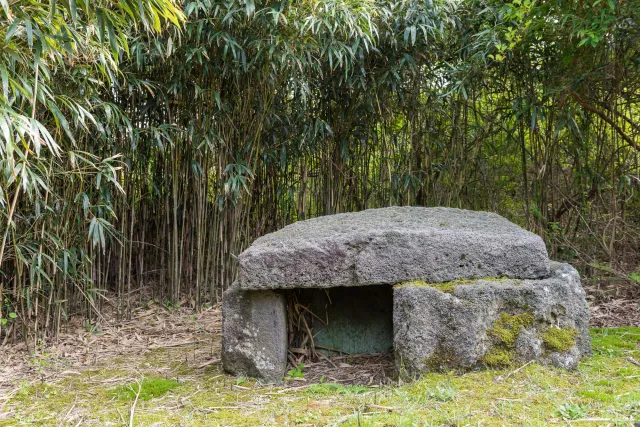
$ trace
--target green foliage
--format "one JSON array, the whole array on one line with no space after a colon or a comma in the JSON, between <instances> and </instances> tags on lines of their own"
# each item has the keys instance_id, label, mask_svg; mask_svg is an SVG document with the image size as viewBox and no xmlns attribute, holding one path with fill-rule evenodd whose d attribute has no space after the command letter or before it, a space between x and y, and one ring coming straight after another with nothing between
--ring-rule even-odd
<instances>
[{"instance_id":1,"label":"green foliage","mask_svg":"<svg viewBox=\"0 0 640 427\"><path fill-rule=\"evenodd\" d=\"M18 317L17 313L15 312L8 299L9 298L5 298L3 302L4 302L4 306L0 311L0 327L7 326L11 322L15 322ZM3 317L3 313L4 315L6 317Z\"/></svg>"},{"instance_id":2,"label":"green foliage","mask_svg":"<svg viewBox=\"0 0 640 427\"><path fill-rule=\"evenodd\" d=\"M141 2L113 0L82 2L42 2L30 0L0 1L0 174L0 300L5 300L5 284L12 283L11 303L20 309L20 320L29 327L36 313L49 313L51 325L66 317L65 303L79 290L80 301L95 310L95 289L91 270L92 260L110 245L117 244L121 237L115 228L114 198L124 195L120 180L124 165L122 155L113 142L133 138L132 124L110 94L123 83L122 63L131 59L131 40L156 36L171 26L180 26L184 18L176 0Z\"/></svg>"},{"instance_id":3,"label":"green foliage","mask_svg":"<svg viewBox=\"0 0 640 427\"><path fill-rule=\"evenodd\" d=\"M370 391L368 387L356 385L345 385L334 383L323 383L319 384L313 384L308 387L307 390L308 393L314 395L325 395L329 396L334 395L348 395L361 394Z\"/></svg>"},{"instance_id":4,"label":"green foliage","mask_svg":"<svg viewBox=\"0 0 640 427\"><path fill-rule=\"evenodd\" d=\"M303 367L304 369L304 364L299 364L296 368L288 371L287 374L291 379L300 378L304 378L304 374L302 371Z\"/></svg>"},{"instance_id":5,"label":"green foliage","mask_svg":"<svg viewBox=\"0 0 640 427\"><path fill-rule=\"evenodd\" d=\"M457 393L455 389L450 385L437 385L434 390L429 393L428 398L440 402L449 402L455 399Z\"/></svg>"},{"instance_id":6,"label":"green foliage","mask_svg":"<svg viewBox=\"0 0 640 427\"><path fill-rule=\"evenodd\" d=\"M557 410L558 415L567 420L574 420L584 418L585 414L584 409L580 406L576 404L572 403L566 403L558 406L556 410Z\"/></svg>"},{"instance_id":7,"label":"green foliage","mask_svg":"<svg viewBox=\"0 0 640 427\"><path fill-rule=\"evenodd\" d=\"M156 378L144 378L140 383L136 382L130 384L118 386L110 391L111 395L119 400L130 401L134 401L138 395L138 400L144 401L163 396L163 395L181 385L178 381Z\"/></svg>"}]
</instances>

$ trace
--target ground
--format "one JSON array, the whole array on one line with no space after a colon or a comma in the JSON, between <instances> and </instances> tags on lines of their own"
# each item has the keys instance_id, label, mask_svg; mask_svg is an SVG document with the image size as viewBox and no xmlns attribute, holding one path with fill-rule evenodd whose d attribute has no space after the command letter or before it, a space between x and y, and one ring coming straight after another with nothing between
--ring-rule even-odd
<instances>
[{"instance_id":1,"label":"ground","mask_svg":"<svg viewBox=\"0 0 640 427\"><path fill-rule=\"evenodd\" d=\"M220 368L220 311L216 306L198 314L182 309L171 312L160 306L154 305L139 309L131 321L97 330L93 328L72 329L60 336L56 346L40 349L38 355L29 355L18 347L0 347L5 362L0 367L0 426L29 425L241 426L324 425L344 426L519 425L525 426L558 425L612 425L629 426L640 420L640 327L592 329L594 355L582 361L577 371L569 372L532 363L507 369L462 374L450 372L431 374L412 382L391 382L384 374L385 361L370 357L361 370L356 365L363 361L345 357L337 361L292 370L289 381L280 386L266 386L252 380L225 375Z\"/></svg>"}]
</instances>

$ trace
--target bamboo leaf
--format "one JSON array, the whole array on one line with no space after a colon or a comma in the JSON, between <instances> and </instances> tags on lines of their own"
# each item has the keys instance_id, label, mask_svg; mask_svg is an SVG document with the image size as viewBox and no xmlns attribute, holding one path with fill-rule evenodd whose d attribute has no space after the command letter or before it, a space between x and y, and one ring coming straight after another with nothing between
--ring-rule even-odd
<instances>
[{"instance_id":1,"label":"bamboo leaf","mask_svg":"<svg viewBox=\"0 0 640 427\"><path fill-rule=\"evenodd\" d=\"M71 16L71 17L74 22L78 20L77 7L76 0L69 0L69 8Z\"/></svg>"}]
</instances>

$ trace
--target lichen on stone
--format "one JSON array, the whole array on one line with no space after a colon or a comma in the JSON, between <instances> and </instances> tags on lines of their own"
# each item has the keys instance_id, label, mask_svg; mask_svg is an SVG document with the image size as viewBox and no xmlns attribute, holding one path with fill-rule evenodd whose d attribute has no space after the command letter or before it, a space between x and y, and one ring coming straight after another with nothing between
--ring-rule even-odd
<instances>
[{"instance_id":1,"label":"lichen on stone","mask_svg":"<svg viewBox=\"0 0 640 427\"><path fill-rule=\"evenodd\" d=\"M428 283L422 280L415 280L411 281L400 283L394 286L396 288L412 286L415 287L430 287L441 291L447 293L452 293L455 288L454 282Z\"/></svg>"},{"instance_id":2,"label":"lichen on stone","mask_svg":"<svg viewBox=\"0 0 640 427\"><path fill-rule=\"evenodd\" d=\"M546 330L542 335L541 338L547 349L560 352L566 352L575 346L578 332L575 328L569 327L564 328L552 327Z\"/></svg>"}]
</instances>

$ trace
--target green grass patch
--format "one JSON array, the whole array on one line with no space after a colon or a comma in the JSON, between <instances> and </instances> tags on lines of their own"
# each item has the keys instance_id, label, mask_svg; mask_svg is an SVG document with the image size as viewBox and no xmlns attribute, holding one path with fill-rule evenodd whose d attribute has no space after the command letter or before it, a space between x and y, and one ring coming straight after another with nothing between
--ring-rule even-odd
<instances>
[{"instance_id":1,"label":"green grass patch","mask_svg":"<svg viewBox=\"0 0 640 427\"><path fill-rule=\"evenodd\" d=\"M141 383L134 382L126 385L122 385L112 389L110 394L117 399L127 401L134 401L139 391L138 401L139 400L145 401L162 396L171 390L182 385L178 381L156 378L144 378Z\"/></svg>"},{"instance_id":2,"label":"green grass patch","mask_svg":"<svg viewBox=\"0 0 640 427\"><path fill-rule=\"evenodd\" d=\"M625 352L640 349L640 327L621 327L617 328L591 328L591 333L593 349L595 353L614 355L621 354Z\"/></svg>"},{"instance_id":3,"label":"green grass patch","mask_svg":"<svg viewBox=\"0 0 640 427\"><path fill-rule=\"evenodd\" d=\"M137 383L123 384L123 378L133 378L141 372L146 375L134 416L134 426L170 425L197 426L349 426L440 426L444 425L493 426L598 425L629 426L640 420L640 368L629 361L629 357L640 361L640 349L637 345L640 328L592 329L594 355L582 360L577 371L568 371L534 363L524 366L515 363L507 369L492 369L462 373L448 372L427 374L417 380L378 387L340 384L333 382L314 384L302 380L293 382L294 388L262 384L252 379L240 379L224 375L216 365L207 371L196 370L181 383L152 377L166 371L171 378L176 360L185 360L175 351L170 356L154 358L142 367L136 364L141 358L126 359L116 365L110 361L108 369L96 369L55 382L24 383L3 410L12 412L11 416L0 421L2 427L28 425L52 426L69 424L122 425L127 423L137 388ZM505 321L501 326L510 330L514 323Z\"/></svg>"}]
</instances>

